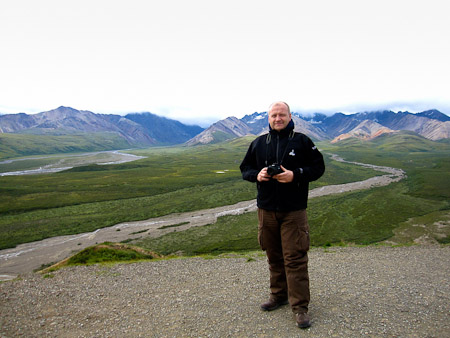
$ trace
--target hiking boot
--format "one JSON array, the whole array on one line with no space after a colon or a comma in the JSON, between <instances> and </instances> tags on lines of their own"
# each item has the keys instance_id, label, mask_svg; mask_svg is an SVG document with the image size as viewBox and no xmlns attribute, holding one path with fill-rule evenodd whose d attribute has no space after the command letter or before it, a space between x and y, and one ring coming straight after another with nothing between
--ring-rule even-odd
<instances>
[{"instance_id":1,"label":"hiking boot","mask_svg":"<svg viewBox=\"0 0 450 338\"><path fill-rule=\"evenodd\" d=\"M276 309L283 305L287 305L288 304L288 300L286 299L278 301L271 298L270 300L264 303L260 306L263 311L271 311Z\"/></svg>"},{"instance_id":2,"label":"hiking boot","mask_svg":"<svg viewBox=\"0 0 450 338\"><path fill-rule=\"evenodd\" d=\"M300 313L297 313L296 316L296 322L298 327L301 328L307 328L311 326L310 318L308 314L304 312Z\"/></svg>"}]
</instances>

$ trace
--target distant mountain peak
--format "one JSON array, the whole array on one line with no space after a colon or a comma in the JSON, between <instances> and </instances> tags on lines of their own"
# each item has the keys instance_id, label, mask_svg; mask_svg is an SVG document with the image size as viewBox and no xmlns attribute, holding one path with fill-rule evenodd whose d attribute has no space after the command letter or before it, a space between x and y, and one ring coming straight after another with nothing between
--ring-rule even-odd
<instances>
[{"instance_id":1,"label":"distant mountain peak","mask_svg":"<svg viewBox=\"0 0 450 338\"><path fill-rule=\"evenodd\" d=\"M186 143L187 145L206 144L215 142L221 140L232 138L241 137L246 135L251 134L251 129L245 122L233 116L232 117L228 117L213 124L208 128L187 142Z\"/></svg>"},{"instance_id":2,"label":"distant mountain peak","mask_svg":"<svg viewBox=\"0 0 450 338\"><path fill-rule=\"evenodd\" d=\"M415 114L418 116L428 117L426 118L434 119L439 121L444 122L450 121L450 117L448 115L444 114L438 110L434 109L433 109L422 112Z\"/></svg>"}]
</instances>

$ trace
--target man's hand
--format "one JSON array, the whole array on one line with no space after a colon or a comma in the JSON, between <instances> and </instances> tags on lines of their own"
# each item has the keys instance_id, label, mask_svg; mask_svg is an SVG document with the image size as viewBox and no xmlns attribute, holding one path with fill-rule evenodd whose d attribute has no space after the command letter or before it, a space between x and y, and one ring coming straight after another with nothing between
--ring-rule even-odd
<instances>
[{"instance_id":1,"label":"man's hand","mask_svg":"<svg viewBox=\"0 0 450 338\"><path fill-rule=\"evenodd\" d=\"M257 176L257 180L260 182L269 181L271 178L271 176L267 174L267 167L265 167L259 172Z\"/></svg>"},{"instance_id":2,"label":"man's hand","mask_svg":"<svg viewBox=\"0 0 450 338\"><path fill-rule=\"evenodd\" d=\"M283 169L283 173L278 174L273 176L272 178L277 180L278 182L283 183L287 183L292 182L294 178L294 174L293 171L289 170L288 170L281 165L281 169Z\"/></svg>"}]
</instances>

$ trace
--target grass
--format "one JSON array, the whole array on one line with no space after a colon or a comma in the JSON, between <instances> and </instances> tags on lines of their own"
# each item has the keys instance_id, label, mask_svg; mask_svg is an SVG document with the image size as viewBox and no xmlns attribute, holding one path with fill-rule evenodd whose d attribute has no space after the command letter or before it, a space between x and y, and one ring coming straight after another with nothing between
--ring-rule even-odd
<instances>
[{"instance_id":1,"label":"grass","mask_svg":"<svg viewBox=\"0 0 450 338\"><path fill-rule=\"evenodd\" d=\"M339 195L322 197L310 200L309 215L311 230L311 242L313 246L322 246L328 243L335 244L341 243L368 244L380 242L392 237L394 229L401 223L410 218L436 211L450 208L448 201L435 201L408 195L407 183L401 182L382 187Z\"/></svg>"},{"instance_id":2,"label":"grass","mask_svg":"<svg viewBox=\"0 0 450 338\"><path fill-rule=\"evenodd\" d=\"M105 243L87 248L74 255L67 260L67 265L80 265L102 263L106 262L129 261L146 260L153 259L159 256L149 252L123 244L111 243L105 242Z\"/></svg>"},{"instance_id":3,"label":"grass","mask_svg":"<svg viewBox=\"0 0 450 338\"><path fill-rule=\"evenodd\" d=\"M125 149L131 146L125 139L121 138L118 134L105 132L99 133L89 133L66 135L43 135L21 134L0 133L0 159L13 158L23 156L46 154L82 152L89 152L105 150Z\"/></svg>"},{"instance_id":4,"label":"grass","mask_svg":"<svg viewBox=\"0 0 450 338\"><path fill-rule=\"evenodd\" d=\"M190 148L180 147L153 148L134 151L135 154L148 157L142 160L116 165L89 165L53 174L0 177L0 249L12 247L18 244L60 235L66 235L92 231L126 221L135 221L174 213L191 211L231 204L255 198L255 186L243 180L238 167L251 138L245 138L218 144ZM348 164L332 162L326 157L327 171L323 178L311 186L343 183L365 179L374 175L372 170Z\"/></svg>"},{"instance_id":5,"label":"grass","mask_svg":"<svg viewBox=\"0 0 450 338\"><path fill-rule=\"evenodd\" d=\"M143 248L148 248L163 255L180 254L187 256L210 254L219 254L227 252L235 252L255 250L258 248L257 234L257 225L255 213L248 213L238 216L227 216L219 217L216 223L200 227L196 227L180 232L173 232L157 238L146 238L132 243Z\"/></svg>"},{"instance_id":6,"label":"grass","mask_svg":"<svg viewBox=\"0 0 450 338\"><path fill-rule=\"evenodd\" d=\"M251 199L253 190L249 187L245 187L244 182L237 181L230 183L223 183L187 188L172 192L153 196L81 204L56 208L36 210L14 214L8 214L0 216L0 227L2 236L0 238L0 248L10 247L25 242L33 241L60 235L66 235L86 232L127 221L133 221L156 217L172 213L191 211L228 204L232 204L240 200Z\"/></svg>"},{"instance_id":7,"label":"grass","mask_svg":"<svg viewBox=\"0 0 450 338\"><path fill-rule=\"evenodd\" d=\"M44 276L44 278L53 277L49 272L55 271L64 266L83 265L88 265L102 263L131 262L161 258L161 256L155 253L145 249L121 243L104 242L87 248L60 262L47 266L42 266L39 270Z\"/></svg>"},{"instance_id":8,"label":"grass","mask_svg":"<svg viewBox=\"0 0 450 338\"><path fill-rule=\"evenodd\" d=\"M450 244L450 210L439 210L430 213L415 217L411 217L406 221L401 223L393 231L394 235L389 240L389 242L398 243L419 243L423 241L435 240L437 242L441 244Z\"/></svg>"}]
</instances>

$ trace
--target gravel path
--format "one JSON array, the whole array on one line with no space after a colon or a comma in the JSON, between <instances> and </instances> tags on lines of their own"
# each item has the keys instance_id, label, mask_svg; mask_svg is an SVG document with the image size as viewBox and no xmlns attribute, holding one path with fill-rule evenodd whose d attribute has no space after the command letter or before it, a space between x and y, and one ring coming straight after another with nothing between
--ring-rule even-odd
<instances>
[{"instance_id":1,"label":"gravel path","mask_svg":"<svg viewBox=\"0 0 450 338\"><path fill-rule=\"evenodd\" d=\"M402 247L370 246L321 249L313 249L310 253L311 304L310 311L313 321L312 328L301 330L296 327L288 305L270 313L259 311L259 305L268 295L268 272L265 257L259 253L254 253L253 259L239 258L225 258L209 259L195 258L145 262L128 264L84 266L65 268L52 273L53 278L45 278L40 274L29 273L16 280L0 283L0 337L149 337L331 337L450 337L450 246L418 246Z\"/></svg>"}]
</instances>

